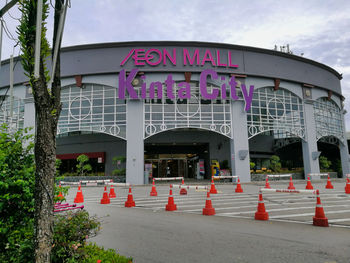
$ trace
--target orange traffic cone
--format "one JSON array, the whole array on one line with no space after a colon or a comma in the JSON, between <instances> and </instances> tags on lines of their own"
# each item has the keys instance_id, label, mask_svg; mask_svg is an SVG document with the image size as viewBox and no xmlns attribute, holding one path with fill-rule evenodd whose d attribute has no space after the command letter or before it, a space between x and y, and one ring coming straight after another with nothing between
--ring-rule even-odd
<instances>
[{"instance_id":1,"label":"orange traffic cone","mask_svg":"<svg viewBox=\"0 0 350 263\"><path fill-rule=\"evenodd\" d=\"M214 215L215 215L215 210L212 206L211 197L210 199L210 194L211 193L207 192L207 197L206 201L205 206L203 209L203 210L202 214L205 215L209 215L207 216Z\"/></svg>"},{"instance_id":2,"label":"orange traffic cone","mask_svg":"<svg viewBox=\"0 0 350 263\"><path fill-rule=\"evenodd\" d=\"M132 193L131 189L131 186L129 186L129 191L127 201L125 203L125 207L135 207L135 200L134 202Z\"/></svg>"},{"instance_id":3,"label":"orange traffic cone","mask_svg":"<svg viewBox=\"0 0 350 263\"><path fill-rule=\"evenodd\" d=\"M313 218L313 225L315 226L319 226L328 227L328 220L325 215L323 207L322 208L319 192L319 190L316 190L317 202L316 204L315 215Z\"/></svg>"},{"instance_id":4,"label":"orange traffic cone","mask_svg":"<svg viewBox=\"0 0 350 263\"><path fill-rule=\"evenodd\" d=\"M217 190L216 190L213 178L213 176L211 182L210 194L217 194Z\"/></svg>"},{"instance_id":5,"label":"orange traffic cone","mask_svg":"<svg viewBox=\"0 0 350 263\"><path fill-rule=\"evenodd\" d=\"M266 175L266 180L265 187L263 188L271 189L271 187L268 180L268 175Z\"/></svg>"},{"instance_id":6,"label":"orange traffic cone","mask_svg":"<svg viewBox=\"0 0 350 263\"><path fill-rule=\"evenodd\" d=\"M235 191L237 193L243 193L243 190L240 183L240 179L238 177L238 181Z\"/></svg>"},{"instance_id":7,"label":"orange traffic cone","mask_svg":"<svg viewBox=\"0 0 350 263\"><path fill-rule=\"evenodd\" d=\"M183 189L182 186L185 186L183 177L182 179L182 182L180 188L180 195L187 195L187 191L184 187Z\"/></svg>"},{"instance_id":8,"label":"orange traffic cone","mask_svg":"<svg viewBox=\"0 0 350 263\"><path fill-rule=\"evenodd\" d=\"M174 202L172 191L172 186L170 183L170 188L168 200L168 203L165 208L166 211L173 211L177 210L177 207L175 203Z\"/></svg>"},{"instance_id":9,"label":"orange traffic cone","mask_svg":"<svg viewBox=\"0 0 350 263\"><path fill-rule=\"evenodd\" d=\"M152 188L150 194L150 196L157 196L157 192L155 184L155 181L153 177Z\"/></svg>"},{"instance_id":10,"label":"orange traffic cone","mask_svg":"<svg viewBox=\"0 0 350 263\"><path fill-rule=\"evenodd\" d=\"M334 189L334 188L330 180L330 177L328 173L327 183L325 187L327 189Z\"/></svg>"},{"instance_id":11,"label":"orange traffic cone","mask_svg":"<svg viewBox=\"0 0 350 263\"><path fill-rule=\"evenodd\" d=\"M314 189L311 183L310 178L309 176L308 176L306 188L304 189L309 189L310 190Z\"/></svg>"},{"instance_id":12,"label":"orange traffic cone","mask_svg":"<svg viewBox=\"0 0 350 263\"><path fill-rule=\"evenodd\" d=\"M116 198L116 195L113 185L111 185L109 196L109 198Z\"/></svg>"},{"instance_id":13,"label":"orange traffic cone","mask_svg":"<svg viewBox=\"0 0 350 263\"><path fill-rule=\"evenodd\" d=\"M105 185L104 190L104 191L102 199L101 198L100 204L110 204L110 198L108 196L107 188Z\"/></svg>"},{"instance_id":14,"label":"orange traffic cone","mask_svg":"<svg viewBox=\"0 0 350 263\"><path fill-rule=\"evenodd\" d=\"M259 195L257 211L255 214L255 220L268 220L269 218L269 216L265 209L264 201L263 200L262 193L263 192L259 191Z\"/></svg>"},{"instance_id":15,"label":"orange traffic cone","mask_svg":"<svg viewBox=\"0 0 350 263\"><path fill-rule=\"evenodd\" d=\"M345 188L345 192L346 194L350 194L350 180L348 177L347 180Z\"/></svg>"},{"instance_id":16,"label":"orange traffic cone","mask_svg":"<svg viewBox=\"0 0 350 263\"><path fill-rule=\"evenodd\" d=\"M61 188L61 183L59 183L59 194L56 196L60 199L64 199L64 196L62 195Z\"/></svg>"},{"instance_id":17,"label":"orange traffic cone","mask_svg":"<svg viewBox=\"0 0 350 263\"><path fill-rule=\"evenodd\" d=\"M81 185L79 183L78 191L74 200L74 203L83 203L84 201L84 199L83 194L81 189Z\"/></svg>"},{"instance_id":18,"label":"orange traffic cone","mask_svg":"<svg viewBox=\"0 0 350 263\"><path fill-rule=\"evenodd\" d=\"M288 189L293 190L295 189L294 184L293 186L292 176L290 176L290 180L289 184Z\"/></svg>"}]
</instances>

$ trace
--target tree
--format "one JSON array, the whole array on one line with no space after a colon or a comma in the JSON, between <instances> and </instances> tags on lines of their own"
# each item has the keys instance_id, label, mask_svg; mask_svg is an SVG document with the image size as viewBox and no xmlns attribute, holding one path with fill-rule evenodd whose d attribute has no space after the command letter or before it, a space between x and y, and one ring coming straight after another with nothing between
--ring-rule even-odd
<instances>
[{"instance_id":1,"label":"tree","mask_svg":"<svg viewBox=\"0 0 350 263\"><path fill-rule=\"evenodd\" d=\"M269 167L272 171L276 172L280 172L281 166L280 159L277 155L273 155L272 157L271 155L270 161L270 165Z\"/></svg>"},{"instance_id":2,"label":"tree","mask_svg":"<svg viewBox=\"0 0 350 263\"><path fill-rule=\"evenodd\" d=\"M78 164L76 165L78 174L81 174L79 175L84 176L86 172L88 172L92 170L92 168L90 164L88 163L89 161L89 157L83 154L77 157L77 160Z\"/></svg>"},{"instance_id":3,"label":"tree","mask_svg":"<svg viewBox=\"0 0 350 263\"><path fill-rule=\"evenodd\" d=\"M327 159L328 158L324 156L320 156L319 159L320 169L324 170L329 169L330 165L331 167L332 162Z\"/></svg>"},{"instance_id":4,"label":"tree","mask_svg":"<svg viewBox=\"0 0 350 263\"><path fill-rule=\"evenodd\" d=\"M39 76L37 79L34 75L35 44L36 28L36 14L38 1L28 0L21 0L19 3L22 16L17 31L22 53L21 62L26 75L32 88L35 106L35 118L36 122L35 137L35 149L34 149L36 169L35 176L35 195L34 228L35 262L50 262L53 236L53 216L54 194L55 163L56 157L56 137L58 121L61 109L60 94L61 87L60 76L60 51L61 42L59 37L56 44L56 40L60 18L64 16L63 8L64 0L56 0L54 5L55 9L54 20L53 49L49 50L49 44L46 38L46 20L48 16L49 5L48 0L43 0L43 6L42 25ZM50 81L49 70L46 65L47 58L50 54L53 58L53 50L58 47L57 62L53 76L51 88L49 90L48 83Z\"/></svg>"}]
</instances>

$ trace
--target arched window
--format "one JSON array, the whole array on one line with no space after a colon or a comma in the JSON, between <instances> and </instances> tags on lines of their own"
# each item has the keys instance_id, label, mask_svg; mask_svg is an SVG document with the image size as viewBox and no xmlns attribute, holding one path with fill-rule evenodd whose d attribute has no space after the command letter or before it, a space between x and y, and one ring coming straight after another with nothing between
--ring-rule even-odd
<instances>
[{"instance_id":1,"label":"arched window","mask_svg":"<svg viewBox=\"0 0 350 263\"><path fill-rule=\"evenodd\" d=\"M305 134L304 132L305 128L304 121L304 110L302 101L299 97L287 90L281 88L276 91L271 87L266 87L264 88L260 88L254 91L252 106L247 115L248 137L251 138L258 134L264 134L273 135L275 139L289 138L294 137L304 138Z\"/></svg>"},{"instance_id":2,"label":"arched window","mask_svg":"<svg viewBox=\"0 0 350 263\"><path fill-rule=\"evenodd\" d=\"M104 133L125 139L126 137L126 105L125 100L119 99L117 97L117 89L112 87L95 84L85 84L80 88L74 85L65 87L62 90L61 95L62 109L58 124L58 134L77 131L88 131Z\"/></svg>"},{"instance_id":3,"label":"arched window","mask_svg":"<svg viewBox=\"0 0 350 263\"><path fill-rule=\"evenodd\" d=\"M343 141L344 140L343 129L343 125L342 114L340 108L336 104L336 103L332 101L327 98L318 98L314 103L314 111L316 130L316 136L317 140L321 139L322 137L333 136Z\"/></svg>"},{"instance_id":4,"label":"arched window","mask_svg":"<svg viewBox=\"0 0 350 263\"><path fill-rule=\"evenodd\" d=\"M175 99L171 99L165 98L166 91L166 87L163 86L163 99L146 99L144 104L145 124L145 138L149 137L157 133L168 130L179 128L193 128L204 129L216 132L231 138L231 110L230 99L224 100L207 100L201 97L198 82L191 82L191 99L180 99L176 90ZM215 87L211 85L207 87L209 92Z\"/></svg>"}]
</instances>

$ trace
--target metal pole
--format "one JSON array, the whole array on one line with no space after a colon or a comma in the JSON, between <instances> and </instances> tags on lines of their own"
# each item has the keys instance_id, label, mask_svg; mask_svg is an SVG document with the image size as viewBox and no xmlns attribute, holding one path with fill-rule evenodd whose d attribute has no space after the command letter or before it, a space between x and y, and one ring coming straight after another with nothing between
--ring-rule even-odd
<instances>
[{"instance_id":1,"label":"metal pole","mask_svg":"<svg viewBox=\"0 0 350 263\"><path fill-rule=\"evenodd\" d=\"M35 79L39 78L40 68L40 62L41 46L41 42L42 22L42 14L43 4L43 0L38 0L37 5L36 30L35 49L35 56L34 73L34 77Z\"/></svg>"},{"instance_id":2,"label":"metal pole","mask_svg":"<svg viewBox=\"0 0 350 263\"><path fill-rule=\"evenodd\" d=\"M13 74L14 76L13 71L14 67L13 66L13 55L11 55L10 58L10 116L12 119L13 115L13 81L14 83Z\"/></svg>"},{"instance_id":3,"label":"metal pole","mask_svg":"<svg viewBox=\"0 0 350 263\"><path fill-rule=\"evenodd\" d=\"M52 64L52 68L51 77L48 84L48 89L50 90L52 86L53 80L53 79L55 72L56 65L58 53L58 47L61 40L63 34L64 26L66 15L67 8L68 4L68 0L66 0L66 2L61 11L63 13L60 18L57 32L57 36L56 38L54 52Z\"/></svg>"}]
</instances>

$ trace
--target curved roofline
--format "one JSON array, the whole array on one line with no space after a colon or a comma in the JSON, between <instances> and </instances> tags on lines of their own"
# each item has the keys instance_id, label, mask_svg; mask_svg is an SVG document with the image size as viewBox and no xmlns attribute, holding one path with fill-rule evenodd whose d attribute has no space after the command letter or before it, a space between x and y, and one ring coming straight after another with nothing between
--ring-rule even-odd
<instances>
[{"instance_id":1,"label":"curved roofline","mask_svg":"<svg viewBox=\"0 0 350 263\"><path fill-rule=\"evenodd\" d=\"M180 44L201 47L224 48L246 51L250 51L284 57L311 64L324 69L328 71L337 76L338 79L341 80L343 76L339 72L329 66L319 62L299 56L278 51L267 49L249 46L237 45L225 43L208 42L190 41L128 41L126 42L112 42L98 43L78 45L65 47L61 47L61 52L67 52L79 50L98 49L103 48L126 47L139 45L148 46L175 46ZM5 60L0 62L3 64L9 63L10 59ZM18 61L19 57L18 56L13 59Z\"/></svg>"},{"instance_id":2,"label":"curved roofline","mask_svg":"<svg viewBox=\"0 0 350 263\"><path fill-rule=\"evenodd\" d=\"M62 52L67 51L71 51L87 49L106 48L122 47L126 47L138 45L151 46L162 46L166 45L168 46L175 45L175 46L180 44L201 47L223 48L227 48L245 51L250 51L284 57L304 62L323 68L336 75L340 81L343 75L331 67L327 65L310 59L295 55L278 51L267 49L249 46L238 45L225 43L208 42L196 41L128 41L126 42L112 42L98 43L79 45L65 47L61 48Z\"/></svg>"}]
</instances>

